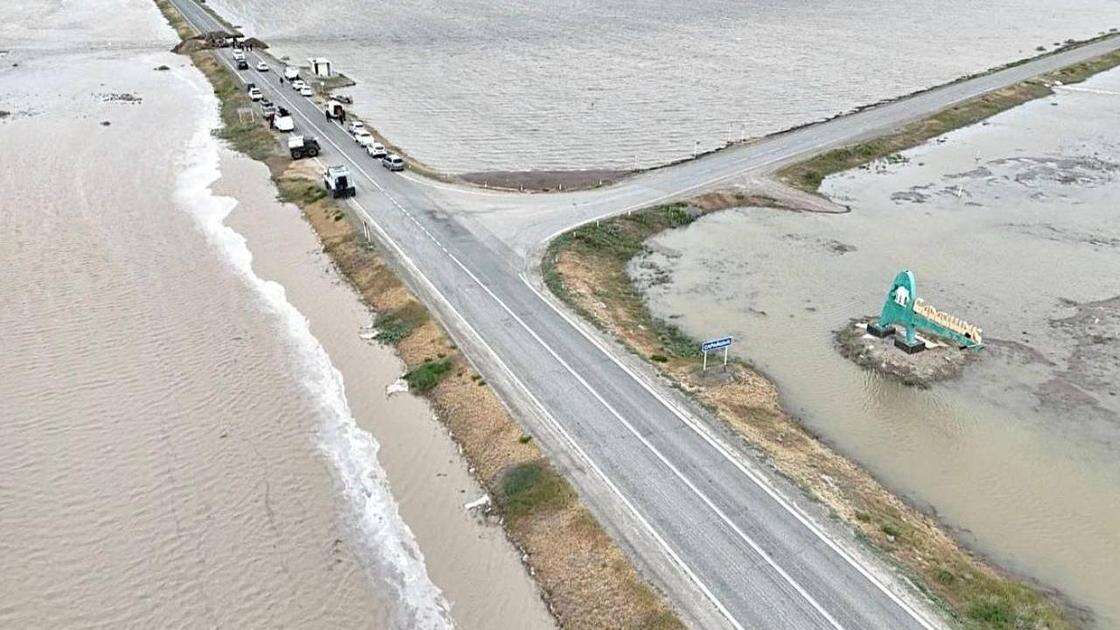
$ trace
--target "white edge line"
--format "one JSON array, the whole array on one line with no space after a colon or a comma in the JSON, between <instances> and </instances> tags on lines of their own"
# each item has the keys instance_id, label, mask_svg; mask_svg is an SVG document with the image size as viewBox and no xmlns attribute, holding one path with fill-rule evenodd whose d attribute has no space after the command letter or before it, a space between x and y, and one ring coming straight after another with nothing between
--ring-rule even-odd
<instances>
[{"instance_id":1,"label":"white edge line","mask_svg":"<svg viewBox=\"0 0 1120 630\"><path fill-rule=\"evenodd\" d=\"M564 427L547 409L524 383L516 375L474 328L416 266L413 262L380 226L370 218L367 211L355 200L350 202L362 212L367 224L372 226L385 241L390 244L416 277L428 286L430 294L436 297L458 320L460 324L477 343L485 349L495 363L500 366L507 376L529 399L539 412L568 443L575 452L611 490L657 542L673 562L679 566L734 627L745 630L725 606L695 572L676 552L672 547L580 446Z\"/></svg>"},{"instance_id":2,"label":"white edge line","mask_svg":"<svg viewBox=\"0 0 1120 630\"><path fill-rule=\"evenodd\" d=\"M500 358L496 352L438 290L379 224L371 218L368 212L356 199L349 199L351 203L362 212L366 226L372 226L386 242L392 246L402 260L422 282L428 286L430 291L458 320L518 387L523 391L542 414L565 439L585 462L624 504L662 548L672 561L681 568L728 621L731 625L739 630L745 630L733 615L696 573L677 553L622 492L586 453L573 438L527 387ZM401 210L408 214L359 164L351 158L282 93L282 98L314 129L318 130L325 141L330 143L344 159L348 161ZM221 56L222 61L244 84L244 78ZM437 245L451 256L433 237ZM323 162L316 157L315 161L322 166Z\"/></svg>"},{"instance_id":3,"label":"white edge line","mask_svg":"<svg viewBox=\"0 0 1120 630\"><path fill-rule=\"evenodd\" d=\"M611 405L579 374L502 300L453 254L379 183L370 176L361 165L347 155L334 141L323 134L325 140L338 150L342 158L348 161L462 270L477 285L508 313L543 348L644 445L727 525L761 557L823 617L835 628L841 630L842 626L795 580L768 554L718 507ZM353 201L384 238L389 237L357 201ZM406 260L416 273L420 272L394 240L389 240L399 255ZM420 275L428 286L448 304L424 275ZM307 116L297 111L313 128L318 128ZM466 319L452 307L452 311L463 323ZM718 600L714 600L723 612L727 610ZM498 360L504 369L512 374L511 370ZM487 344L488 350L496 356L496 352ZM738 626L734 618L729 616L730 620ZM706 594L712 592L705 587ZM281 97L290 103L285 95ZM692 571L682 564L693 575Z\"/></svg>"},{"instance_id":4,"label":"white edge line","mask_svg":"<svg viewBox=\"0 0 1120 630\"><path fill-rule=\"evenodd\" d=\"M896 603L909 613L925 627L931 630L937 627L932 625L917 611L899 597L845 550L832 541L801 509L791 504L774 488L770 482L747 467L719 440L713 436L703 424L655 389L645 378L637 373L615 356L614 352L584 328L583 322L574 320L572 316L559 307L528 281L524 274L519 274L521 281L551 308L612 360L615 364L627 373L674 414L784 508Z\"/></svg>"},{"instance_id":5,"label":"white edge line","mask_svg":"<svg viewBox=\"0 0 1120 630\"><path fill-rule=\"evenodd\" d=\"M417 226L494 300L499 304L544 348L679 478L731 527L823 616L836 628L843 627L826 611L762 549L736 525L701 491L674 466L616 410L495 294L452 254L389 193L329 137L320 130L326 140ZM733 457L704 431L695 426L677 407L651 388L649 384L622 363L547 299L521 275L520 279L531 291L568 322L665 406L803 524L925 627L932 627L908 605L886 588L865 569L824 535L821 531ZM556 420L465 319L438 290L356 200L351 200L369 222L396 251L415 273L489 352L494 359L564 436L580 455L612 489L730 621L737 627L741 627L714 595L668 545L620 491L590 459ZM280 97L315 130L320 129L280 91ZM661 197L665 199L729 177L722 177ZM244 83L244 78L222 57L222 61ZM636 205L648 205L659 201L655 200ZM597 219L591 219L579 225L584 225ZM556 233L566 232L575 228L568 228Z\"/></svg>"}]
</instances>

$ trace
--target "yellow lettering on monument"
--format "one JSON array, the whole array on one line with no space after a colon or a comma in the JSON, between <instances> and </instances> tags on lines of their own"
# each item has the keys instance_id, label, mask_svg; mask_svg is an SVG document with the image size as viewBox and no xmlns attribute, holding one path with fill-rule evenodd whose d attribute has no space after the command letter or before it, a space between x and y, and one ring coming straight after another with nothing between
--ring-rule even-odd
<instances>
[{"instance_id":1,"label":"yellow lettering on monument","mask_svg":"<svg viewBox=\"0 0 1120 630\"><path fill-rule=\"evenodd\" d=\"M938 310L919 297L914 303L914 311L920 315L933 322L960 334L966 335L977 343L982 343L981 329L955 316Z\"/></svg>"}]
</instances>

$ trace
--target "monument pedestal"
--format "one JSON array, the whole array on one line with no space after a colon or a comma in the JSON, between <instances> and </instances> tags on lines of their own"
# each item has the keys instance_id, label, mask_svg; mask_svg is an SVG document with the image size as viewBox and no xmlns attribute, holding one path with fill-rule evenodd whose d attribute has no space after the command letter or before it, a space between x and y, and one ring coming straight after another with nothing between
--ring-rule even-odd
<instances>
[{"instance_id":1,"label":"monument pedestal","mask_svg":"<svg viewBox=\"0 0 1120 630\"><path fill-rule=\"evenodd\" d=\"M916 354L926 349L924 341L917 339L914 340L913 344L907 342L906 338L903 336L897 336L894 340L894 345L899 349L909 354Z\"/></svg>"},{"instance_id":2,"label":"monument pedestal","mask_svg":"<svg viewBox=\"0 0 1120 630\"><path fill-rule=\"evenodd\" d=\"M884 338L890 336L894 333L894 325L880 326L877 321L874 321L867 324L867 333L878 338Z\"/></svg>"}]
</instances>

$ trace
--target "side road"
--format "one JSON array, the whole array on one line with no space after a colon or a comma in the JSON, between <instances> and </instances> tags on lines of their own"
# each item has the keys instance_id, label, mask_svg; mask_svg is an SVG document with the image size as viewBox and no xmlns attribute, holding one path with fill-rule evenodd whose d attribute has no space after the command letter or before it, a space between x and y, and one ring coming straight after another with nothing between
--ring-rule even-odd
<instances>
[{"instance_id":1,"label":"side road","mask_svg":"<svg viewBox=\"0 0 1120 630\"><path fill-rule=\"evenodd\" d=\"M502 395L540 432L598 514L602 513L689 618L706 624L715 609L730 627L848 628L922 628L934 623L909 602L910 593L882 570L856 558L771 482L654 387L647 385L582 333L521 279L517 269L447 214L429 187L381 170L337 125L329 124L313 104L276 84L277 64L269 72L240 75L263 86L271 97L292 111L298 130L317 135L325 147L324 162L346 163L357 176L359 192L353 207L367 229L392 251L414 285L478 362L491 368ZM203 31L218 28L211 17L189 0L174 0L174 4ZM253 64L271 59L251 54Z\"/></svg>"},{"instance_id":2,"label":"side road","mask_svg":"<svg viewBox=\"0 0 1120 630\"><path fill-rule=\"evenodd\" d=\"M440 207L456 214L478 234L488 236L508 247L515 260L530 266L535 263L546 243L556 236L583 224L655 205L677 201L748 180L766 180L786 166L836 148L869 140L958 104L1032 78L1120 50L1120 35L1112 35L1033 59L829 120L701 156L697 159L640 173L610 186L572 193L521 194L492 192L426 181Z\"/></svg>"}]
</instances>

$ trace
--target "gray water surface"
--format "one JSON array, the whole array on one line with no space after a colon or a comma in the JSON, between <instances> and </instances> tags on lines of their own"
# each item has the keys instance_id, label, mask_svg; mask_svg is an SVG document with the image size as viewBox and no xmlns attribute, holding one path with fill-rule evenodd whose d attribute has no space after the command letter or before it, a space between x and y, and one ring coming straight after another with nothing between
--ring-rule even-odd
<instances>
[{"instance_id":1,"label":"gray water surface","mask_svg":"<svg viewBox=\"0 0 1120 630\"><path fill-rule=\"evenodd\" d=\"M1120 25L1120 4L1112 0L875 1L705 0L686 2L659 0L460 1L369 2L364 0L210 0L208 5L301 64L310 56L328 56L341 71L357 80L355 108L397 144L422 161L446 172L647 167L678 160L738 138L758 136L945 82L963 75L1036 54L1039 44L1049 49L1068 38L1086 38Z\"/></svg>"},{"instance_id":2,"label":"gray water surface","mask_svg":"<svg viewBox=\"0 0 1120 630\"><path fill-rule=\"evenodd\" d=\"M1087 91L1063 91L936 140L890 160L828 178L822 191L852 208L850 215L819 215L750 208L721 212L650 240L651 254L631 264L656 314L673 319L695 338L735 334L735 350L775 379L789 408L815 431L921 505L930 506L966 540L1007 567L1030 574L1094 608L1106 628L1120 624L1120 589L1115 561L1120 557L1120 260L1120 135L1115 124L1120 103L1120 72L1112 71L1082 84ZM982 326L988 347L961 379L922 390L905 387L858 368L833 350L833 332L854 317L878 312L895 272L906 267L916 272L919 295L934 305Z\"/></svg>"}]
</instances>

